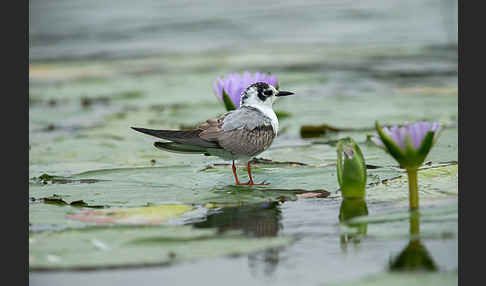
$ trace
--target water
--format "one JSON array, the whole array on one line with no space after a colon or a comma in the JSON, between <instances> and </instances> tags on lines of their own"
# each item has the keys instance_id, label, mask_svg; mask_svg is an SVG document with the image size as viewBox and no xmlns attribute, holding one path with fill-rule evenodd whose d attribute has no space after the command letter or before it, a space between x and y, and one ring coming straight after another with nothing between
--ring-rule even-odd
<instances>
[{"instance_id":1,"label":"water","mask_svg":"<svg viewBox=\"0 0 486 286\"><path fill-rule=\"evenodd\" d=\"M281 131L273 147L262 156L277 161L299 161L310 165L304 168L285 166L261 166L255 170L255 177L273 182L271 187L312 189L329 188L331 197L248 205L223 209L192 224L197 229L217 228L220 232L239 230L249 237L291 237L297 239L290 246L241 255L185 261L166 267L123 268L118 270L29 272L31 285L131 285L135 284L200 285L337 285L348 282L358 286L376 280L375 286L411 281L432 285L457 285L457 181L444 179L426 185L422 195L424 216L420 222L420 240L439 270L431 276L413 273L397 276L388 271L388 265L410 242L406 188L368 190L367 205L370 218L352 229L365 232L353 237L338 220L341 202L334 173L335 150L333 145L307 145L311 142L351 136L361 144L368 163L385 166L396 176L395 163L381 151L363 144L369 132L341 133L310 140L299 138L300 125L327 123L341 127L370 127L377 118L385 123L427 119L455 123L457 119L457 2L447 0L411 1L288 1L253 1L244 3L227 1L74 1L30 1L29 36L30 83L29 134L29 178L45 173L92 180L93 174L113 173L111 183L30 185L29 196L56 193L71 201L81 199L93 205L100 203L112 206L140 206L155 201L174 201L194 202L195 198L229 200L243 197L232 194L230 168L218 167L205 173L200 171L210 164L221 162L211 158L156 152L152 147L153 140L130 132L129 126L175 129L202 121L223 111L211 93L211 85L216 76L235 71L272 71L287 90L297 91L298 96L280 101L275 108L292 113L292 117L281 121ZM64 216L74 208L31 204L28 211L34 224L30 231L56 229L76 225ZM457 160L457 128L447 129L429 157L434 163ZM375 179L389 174L379 169L372 171ZM146 171L138 167L150 167L152 158L157 169ZM86 97L95 101L86 105ZM331 167L318 167L326 162Z\"/></svg>"},{"instance_id":2,"label":"water","mask_svg":"<svg viewBox=\"0 0 486 286\"><path fill-rule=\"evenodd\" d=\"M80 2L76 1L47 0L43 1L29 1L29 61L93 58L111 58L140 56L167 53L196 53L211 50L238 50L253 49L272 50L288 45L297 47L314 44L323 45L336 45L341 47L366 46L370 48L391 45L448 46L457 44L457 1L437 0L422 1L378 0L359 2L349 0L313 1L263 1L249 1L245 2L217 0L210 3L206 1L158 1L154 0L126 1L110 0L104 1L88 0Z\"/></svg>"},{"instance_id":3,"label":"water","mask_svg":"<svg viewBox=\"0 0 486 286\"><path fill-rule=\"evenodd\" d=\"M296 235L299 240L289 247L281 249L270 249L258 253L228 258L208 259L161 268L147 268L81 272L52 272L31 274L30 278L32 285L65 285L65 283L81 285L87 281L92 285L101 285L112 284L123 285L163 283L170 285L187 285L196 283L200 285L297 285L334 285L338 282L355 281L360 278L378 275L387 270L387 262L405 248L408 242L406 237L391 239L378 238L374 233L379 229L390 232L394 228L407 230L407 222L401 223L367 224L369 237L353 238L344 242L338 231L337 218L340 202L326 199L312 199L285 203L281 205L246 207L246 210L231 209L224 213L210 217L205 222L197 223L197 227L217 227L221 230L243 230L248 234L260 237L282 235ZM443 274L457 269L458 250L457 239L422 239L423 244ZM369 213L375 216L377 212L389 211L378 205L369 204ZM421 222L421 232L427 232L434 228L431 223ZM442 230L448 229L448 224L454 225L453 219L444 219ZM449 279L445 281L454 286L454 281ZM415 280L421 277L412 274ZM449 214L457 211L453 207ZM251 216L243 215L246 211Z\"/></svg>"}]
</instances>

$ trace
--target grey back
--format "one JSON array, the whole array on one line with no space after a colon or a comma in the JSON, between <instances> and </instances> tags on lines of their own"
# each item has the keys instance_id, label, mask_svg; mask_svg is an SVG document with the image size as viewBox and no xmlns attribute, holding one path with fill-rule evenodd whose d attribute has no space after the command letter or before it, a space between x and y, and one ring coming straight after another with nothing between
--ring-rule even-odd
<instances>
[{"instance_id":1,"label":"grey back","mask_svg":"<svg viewBox=\"0 0 486 286\"><path fill-rule=\"evenodd\" d=\"M225 131L230 131L235 129L244 128L251 130L263 125L266 126L271 126L271 119L263 114L261 111L253 107L243 106L239 109L231 112L226 115L223 121L222 129Z\"/></svg>"}]
</instances>

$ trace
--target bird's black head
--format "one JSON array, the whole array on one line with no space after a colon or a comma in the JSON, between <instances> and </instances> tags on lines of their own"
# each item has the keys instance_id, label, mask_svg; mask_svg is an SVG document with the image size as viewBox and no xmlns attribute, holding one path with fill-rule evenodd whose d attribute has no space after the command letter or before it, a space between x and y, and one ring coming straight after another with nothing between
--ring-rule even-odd
<instances>
[{"instance_id":1,"label":"bird's black head","mask_svg":"<svg viewBox=\"0 0 486 286\"><path fill-rule=\"evenodd\" d=\"M285 96L293 94L292 92L283 91L279 91L271 85L264 82L258 82L253 84L246 88L246 89L242 94L241 101L241 105L250 104L261 104L272 105L275 100L277 96Z\"/></svg>"}]
</instances>

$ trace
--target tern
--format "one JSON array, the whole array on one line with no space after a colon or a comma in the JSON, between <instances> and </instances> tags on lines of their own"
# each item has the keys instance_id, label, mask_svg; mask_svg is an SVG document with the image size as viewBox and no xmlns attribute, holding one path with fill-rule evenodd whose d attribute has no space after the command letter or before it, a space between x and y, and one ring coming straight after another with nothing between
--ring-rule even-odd
<instances>
[{"instance_id":1,"label":"tern","mask_svg":"<svg viewBox=\"0 0 486 286\"><path fill-rule=\"evenodd\" d=\"M278 120L272 106L277 97L295 94L287 91L279 91L272 85L262 82L258 82L249 86L242 92L239 109L227 112L216 118L211 118L194 130L160 130L132 127L136 131L167 140L166 142L154 142L155 147L166 151L178 153L201 154L208 156L216 156L227 161L232 161L232 169L236 185L264 185L265 182L258 184L254 183L251 173L250 160L270 147L278 132ZM236 171L235 161L247 163L247 167L249 179L248 183L240 183Z\"/></svg>"}]
</instances>

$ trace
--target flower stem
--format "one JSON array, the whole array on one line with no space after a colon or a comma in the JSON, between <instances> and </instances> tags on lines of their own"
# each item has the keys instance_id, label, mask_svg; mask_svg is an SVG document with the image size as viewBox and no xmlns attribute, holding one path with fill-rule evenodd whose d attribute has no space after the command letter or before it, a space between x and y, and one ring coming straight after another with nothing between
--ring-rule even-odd
<instances>
[{"instance_id":1,"label":"flower stem","mask_svg":"<svg viewBox=\"0 0 486 286\"><path fill-rule=\"evenodd\" d=\"M415 210L419 208L419 201L418 188L417 173L417 169L407 169L408 178L409 186L409 196L410 208L411 210Z\"/></svg>"},{"instance_id":2,"label":"flower stem","mask_svg":"<svg viewBox=\"0 0 486 286\"><path fill-rule=\"evenodd\" d=\"M419 235L420 231L420 222L419 218L420 214L419 214L418 210L412 210L410 214L410 235L415 236Z\"/></svg>"}]
</instances>

